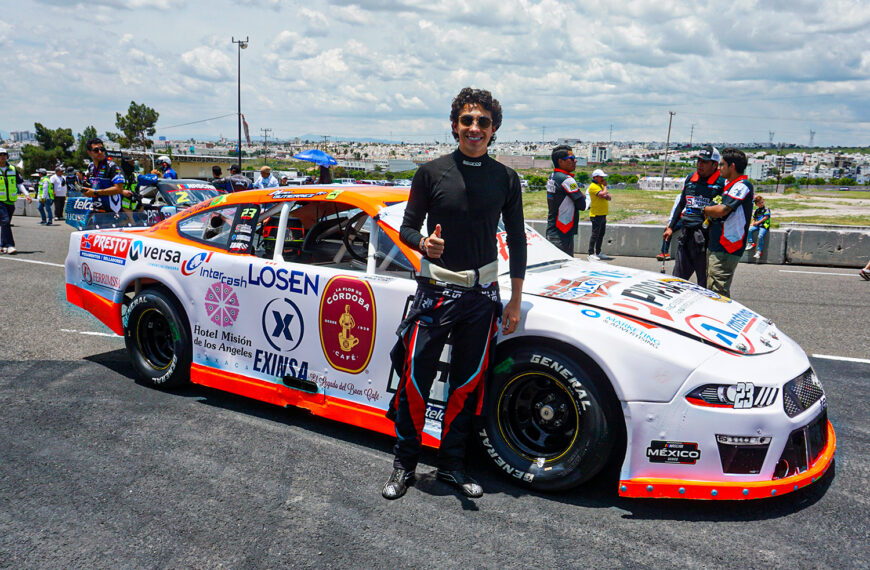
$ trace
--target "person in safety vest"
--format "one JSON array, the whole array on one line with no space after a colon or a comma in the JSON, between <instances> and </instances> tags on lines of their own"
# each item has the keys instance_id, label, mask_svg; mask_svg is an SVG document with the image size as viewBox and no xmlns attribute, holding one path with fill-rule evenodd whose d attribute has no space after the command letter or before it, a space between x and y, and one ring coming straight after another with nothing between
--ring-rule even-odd
<instances>
[{"instance_id":1,"label":"person in safety vest","mask_svg":"<svg viewBox=\"0 0 870 570\"><path fill-rule=\"evenodd\" d=\"M5 148L0 148L0 254L16 254L15 244L11 228L11 219L14 214L18 193L24 194L28 203L33 201L24 186L22 177L15 167L8 163L8 154Z\"/></svg>"},{"instance_id":2,"label":"person in safety vest","mask_svg":"<svg viewBox=\"0 0 870 570\"><path fill-rule=\"evenodd\" d=\"M52 206L54 198L54 191L51 179L47 174L47 170L41 167L38 171L40 178L37 187L38 208L41 218L40 225L53 225L53 221Z\"/></svg>"}]
</instances>

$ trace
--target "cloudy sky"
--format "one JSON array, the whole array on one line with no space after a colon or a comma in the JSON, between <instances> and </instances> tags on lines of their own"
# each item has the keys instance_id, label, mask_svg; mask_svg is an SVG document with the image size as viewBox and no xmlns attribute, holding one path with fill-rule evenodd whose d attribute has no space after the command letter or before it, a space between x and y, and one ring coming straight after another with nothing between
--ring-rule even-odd
<instances>
[{"instance_id":1,"label":"cloudy sky","mask_svg":"<svg viewBox=\"0 0 870 570\"><path fill-rule=\"evenodd\" d=\"M250 37L250 46L241 52L242 108L254 137L270 127L272 137L288 138L305 134L336 137L369 137L400 141L445 140L449 133L448 115L451 98L465 85L490 89L503 104L505 119L499 138L540 141L564 137L603 141L614 140L664 141L670 111L675 111L672 141L767 141L772 130L776 141L808 144L811 129L817 145L870 145L870 3L865 0L735 0L726 2L541 0L89 0L19 0L1 0L0 51L3 60L1 131L33 130L33 122L79 131L91 123L101 132L114 128L114 112L125 111L131 100L154 107L160 114L158 137L236 136L237 49L230 39Z\"/></svg>"}]
</instances>

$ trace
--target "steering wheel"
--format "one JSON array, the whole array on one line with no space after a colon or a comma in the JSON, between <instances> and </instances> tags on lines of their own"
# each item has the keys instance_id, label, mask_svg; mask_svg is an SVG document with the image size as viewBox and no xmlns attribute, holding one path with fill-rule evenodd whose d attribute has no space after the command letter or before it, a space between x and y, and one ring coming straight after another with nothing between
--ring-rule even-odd
<instances>
[{"instance_id":1,"label":"steering wheel","mask_svg":"<svg viewBox=\"0 0 870 570\"><path fill-rule=\"evenodd\" d=\"M369 220L369 216L365 211L361 211L348 220L343 237L343 242L348 252L352 258L363 262L367 261L368 249L370 237L370 231L364 227Z\"/></svg>"}]
</instances>

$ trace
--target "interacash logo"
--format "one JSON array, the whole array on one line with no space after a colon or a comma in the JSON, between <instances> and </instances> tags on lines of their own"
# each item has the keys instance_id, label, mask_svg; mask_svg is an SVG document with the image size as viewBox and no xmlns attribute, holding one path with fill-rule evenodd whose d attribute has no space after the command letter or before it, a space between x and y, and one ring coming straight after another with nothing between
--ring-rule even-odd
<instances>
[{"instance_id":1,"label":"interacash logo","mask_svg":"<svg viewBox=\"0 0 870 570\"><path fill-rule=\"evenodd\" d=\"M331 279L327 284L321 299L319 316L321 345L328 362L335 369L354 374L362 372L368 364L372 354L376 329L376 310L374 298L371 288L366 282L354 278L337 276Z\"/></svg>"}]
</instances>

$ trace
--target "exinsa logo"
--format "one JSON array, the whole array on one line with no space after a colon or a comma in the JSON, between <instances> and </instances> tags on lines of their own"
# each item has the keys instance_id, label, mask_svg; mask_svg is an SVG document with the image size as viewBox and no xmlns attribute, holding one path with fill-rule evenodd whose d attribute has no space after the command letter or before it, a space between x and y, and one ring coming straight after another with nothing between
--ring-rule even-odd
<instances>
[{"instance_id":1,"label":"exinsa logo","mask_svg":"<svg viewBox=\"0 0 870 570\"><path fill-rule=\"evenodd\" d=\"M155 246L146 245L141 241L137 240L132 245L130 249L130 260L135 261L141 258L174 263L179 263L181 260L181 252L176 250L165 249Z\"/></svg>"}]
</instances>

